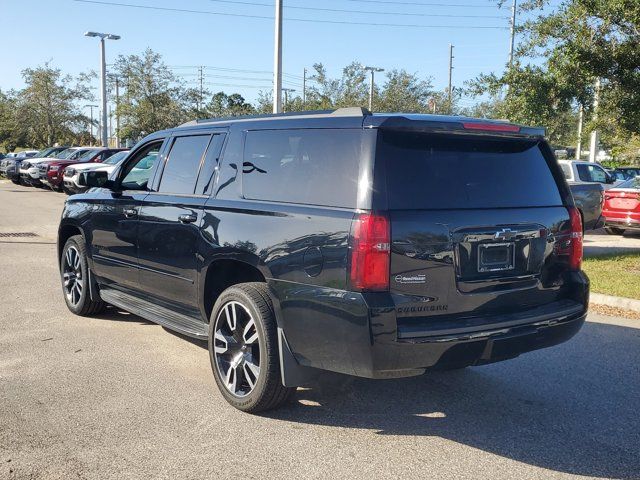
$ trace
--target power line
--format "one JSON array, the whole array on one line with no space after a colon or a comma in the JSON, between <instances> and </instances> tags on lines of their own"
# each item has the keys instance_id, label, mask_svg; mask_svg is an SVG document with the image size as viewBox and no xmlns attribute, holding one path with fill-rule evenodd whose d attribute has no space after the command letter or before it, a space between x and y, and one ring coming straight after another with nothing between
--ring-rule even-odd
<instances>
[{"instance_id":1,"label":"power line","mask_svg":"<svg viewBox=\"0 0 640 480\"><path fill-rule=\"evenodd\" d=\"M489 18L508 19L508 16L500 15L470 15L448 14L424 13L392 12L370 11L347 9L339 9L319 7L312 7L289 5L283 5L287 9L294 9L310 11L318 11L342 13L369 14L390 16L388 15L407 16L438 17L457 18ZM211 2L240 5L246 5L272 7L272 3L264 3L235 0L206 0Z\"/></svg>"},{"instance_id":2,"label":"power line","mask_svg":"<svg viewBox=\"0 0 640 480\"><path fill-rule=\"evenodd\" d=\"M415 24L380 23L370 22L361 22L329 20L292 18L287 18L288 22L322 23L327 24L356 25L367 26L390 27L417 28L441 28L454 29L458 28L471 29L490 29L509 30L508 26L465 25L437 25ZM160 11L201 14L236 17L273 20L273 17L269 16L242 14L215 12L209 11L162 7L126 3L99 1L98 0L72 0L76 2L109 6L116 6Z\"/></svg>"},{"instance_id":3,"label":"power line","mask_svg":"<svg viewBox=\"0 0 640 480\"><path fill-rule=\"evenodd\" d=\"M436 3L411 2L407 1L373 0L344 0L347 1L363 3L380 4L402 5L425 6L450 7L480 8L495 8L495 5L460 4Z\"/></svg>"}]
</instances>

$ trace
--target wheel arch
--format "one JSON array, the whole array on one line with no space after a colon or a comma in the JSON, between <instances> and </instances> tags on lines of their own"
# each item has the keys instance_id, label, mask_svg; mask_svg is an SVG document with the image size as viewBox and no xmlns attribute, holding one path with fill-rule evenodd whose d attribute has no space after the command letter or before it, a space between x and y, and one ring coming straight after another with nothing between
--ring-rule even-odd
<instances>
[{"instance_id":1,"label":"wheel arch","mask_svg":"<svg viewBox=\"0 0 640 480\"><path fill-rule=\"evenodd\" d=\"M215 302L221 293L226 289L239 283L256 282L266 283L270 273L264 267L260 269L257 259L244 257L239 259L237 256L226 256L228 257L218 258L208 263L202 271L200 276L199 289L200 308L204 319L208 322Z\"/></svg>"},{"instance_id":2,"label":"wheel arch","mask_svg":"<svg viewBox=\"0 0 640 480\"><path fill-rule=\"evenodd\" d=\"M85 240L84 232L81 227L75 224L71 223L66 223L60 225L58 232L57 247L57 258L59 263L61 257L64 246L69 238L75 235L81 235Z\"/></svg>"}]
</instances>

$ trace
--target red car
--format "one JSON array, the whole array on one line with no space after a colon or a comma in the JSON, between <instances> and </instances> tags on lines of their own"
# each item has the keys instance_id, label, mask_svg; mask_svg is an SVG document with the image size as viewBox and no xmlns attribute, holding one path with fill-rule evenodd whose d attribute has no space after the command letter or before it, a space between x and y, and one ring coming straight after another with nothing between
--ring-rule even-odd
<instances>
[{"instance_id":1,"label":"red car","mask_svg":"<svg viewBox=\"0 0 640 480\"><path fill-rule=\"evenodd\" d=\"M605 229L610 234L621 235L628 230L640 232L640 176L627 180L614 188L610 189L605 192L605 200L602 214L605 218Z\"/></svg>"},{"instance_id":2,"label":"red car","mask_svg":"<svg viewBox=\"0 0 640 480\"><path fill-rule=\"evenodd\" d=\"M88 147L90 148L83 148L84 152L78 156L72 159L63 159L44 163L40 165L40 181L54 190L62 191L63 187L63 172L66 166L82 163L99 163L108 158L112 155L124 149L120 148Z\"/></svg>"}]
</instances>

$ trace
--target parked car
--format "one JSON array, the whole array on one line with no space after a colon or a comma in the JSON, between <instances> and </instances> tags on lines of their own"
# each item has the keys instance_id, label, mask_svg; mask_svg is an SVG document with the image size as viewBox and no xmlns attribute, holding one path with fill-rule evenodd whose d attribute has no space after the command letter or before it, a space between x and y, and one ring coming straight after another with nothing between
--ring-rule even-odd
<instances>
[{"instance_id":1,"label":"parked car","mask_svg":"<svg viewBox=\"0 0 640 480\"><path fill-rule=\"evenodd\" d=\"M52 147L42 150L32 157L25 159L21 162L18 170L19 172L21 182L26 185L38 186L42 185L39 179L39 162L49 159L69 148L65 146L60 147Z\"/></svg>"},{"instance_id":2,"label":"parked car","mask_svg":"<svg viewBox=\"0 0 640 480\"><path fill-rule=\"evenodd\" d=\"M603 227L605 223L605 218L602 211L604 202L604 198L605 192L602 184L598 183L581 183L569 182L569 187L573 196L575 204L581 214L584 231L595 230Z\"/></svg>"},{"instance_id":3,"label":"parked car","mask_svg":"<svg viewBox=\"0 0 640 480\"><path fill-rule=\"evenodd\" d=\"M615 169L615 172L621 174L625 177L622 179L626 180L634 178L637 176L640 176L640 167L619 167Z\"/></svg>"},{"instance_id":4,"label":"parked car","mask_svg":"<svg viewBox=\"0 0 640 480\"><path fill-rule=\"evenodd\" d=\"M68 166L80 163L99 163L110 156L123 149L97 147L84 147L69 158L50 161L40 165L40 178L42 182L54 190L63 191L64 187L63 182L63 171Z\"/></svg>"},{"instance_id":5,"label":"parked car","mask_svg":"<svg viewBox=\"0 0 640 480\"><path fill-rule=\"evenodd\" d=\"M602 166L597 163L585 161L569 160L558 160L566 179L568 182L583 183L599 183L603 185L604 189L610 189L615 180Z\"/></svg>"},{"instance_id":6,"label":"parked car","mask_svg":"<svg viewBox=\"0 0 640 480\"><path fill-rule=\"evenodd\" d=\"M611 189L606 192L603 213L606 219L605 225L605 229L609 234L616 235L621 235L628 231L640 231L640 175L631 179L627 180L615 188Z\"/></svg>"},{"instance_id":7,"label":"parked car","mask_svg":"<svg viewBox=\"0 0 640 480\"><path fill-rule=\"evenodd\" d=\"M0 161L0 172L15 183L19 184L21 181L20 169L22 165L23 161L32 160L50 149L46 149L41 151L34 151L26 151L10 154L4 160ZM54 149L58 147L50 147Z\"/></svg>"},{"instance_id":8,"label":"parked car","mask_svg":"<svg viewBox=\"0 0 640 480\"><path fill-rule=\"evenodd\" d=\"M121 164L128 154L128 150L122 150L105 159L102 163L88 163L74 164L65 168L63 174L63 183L66 192L70 194L80 193L86 191L87 187L80 173L97 170L108 172L113 171L117 166Z\"/></svg>"},{"instance_id":9,"label":"parked car","mask_svg":"<svg viewBox=\"0 0 640 480\"><path fill-rule=\"evenodd\" d=\"M375 114L359 109L190 122L174 129L153 133L141 141L110 179L106 172L86 172L89 192L67 198L59 227L58 254L63 295L69 310L79 315L93 315L110 304L187 335L208 340L213 376L225 399L239 410L254 412L274 408L286 402L296 386L309 384L322 369L369 378L395 378L422 374L429 369L450 369L505 360L535 349L556 345L571 338L585 322L589 283L582 270L582 221L559 166L540 129L496 121L414 114Z\"/></svg>"}]
</instances>

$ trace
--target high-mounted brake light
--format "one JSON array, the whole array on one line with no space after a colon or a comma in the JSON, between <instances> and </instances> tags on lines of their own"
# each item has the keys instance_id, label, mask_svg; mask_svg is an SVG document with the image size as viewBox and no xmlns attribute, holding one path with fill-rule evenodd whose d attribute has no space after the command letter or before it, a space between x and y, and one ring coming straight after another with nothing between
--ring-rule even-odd
<instances>
[{"instance_id":1,"label":"high-mounted brake light","mask_svg":"<svg viewBox=\"0 0 640 480\"><path fill-rule=\"evenodd\" d=\"M495 123L469 122L463 122L462 124L464 129L471 130L485 131L500 132L508 132L515 133L520 132L520 127L516 125Z\"/></svg>"},{"instance_id":2,"label":"high-mounted brake light","mask_svg":"<svg viewBox=\"0 0 640 480\"><path fill-rule=\"evenodd\" d=\"M571 231L570 235L569 258L569 265L572 270L580 270L583 256L583 231L582 218L579 210L575 207L568 207Z\"/></svg>"},{"instance_id":3,"label":"high-mounted brake light","mask_svg":"<svg viewBox=\"0 0 640 480\"><path fill-rule=\"evenodd\" d=\"M363 291L384 291L389 289L390 248L390 226L388 218L382 215L366 213L358 215L354 221L352 232L352 246L350 272L351 288Z\"/></svg>"}]
</instances>

